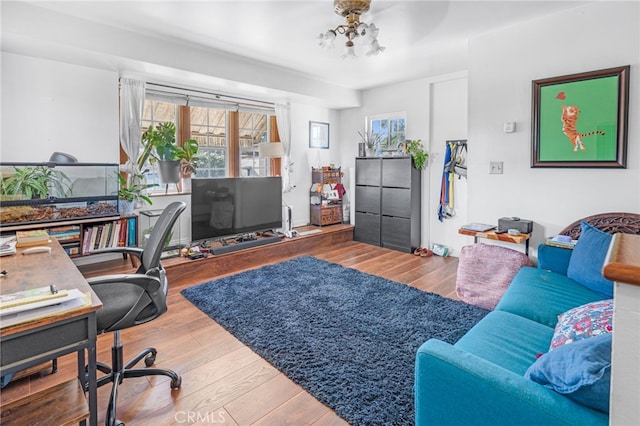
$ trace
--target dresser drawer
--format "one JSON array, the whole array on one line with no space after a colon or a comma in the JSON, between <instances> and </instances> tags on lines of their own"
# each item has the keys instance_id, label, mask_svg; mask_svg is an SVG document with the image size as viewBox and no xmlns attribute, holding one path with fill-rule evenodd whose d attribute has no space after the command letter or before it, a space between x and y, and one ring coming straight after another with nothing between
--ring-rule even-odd
<instances>
[{"instance_id":1,"label":"dresser drawer","mask_svg":"<svg viewBox=\"0 0 640 426\"><path fill-rule=\"evenodd\" d=\"M355 212L355 219L354 240L380 246L380 233L381 219L380 215Z\"/></svg>"},{"instance_id":2,"label":"dresser drawer","mask_svg":"<svg viewBox=\"0 0 640 426\"><path fill-rule=\"evenodd\" d=\"M355 189L355 211L359 212L380 214L380 187L364 186L357 185Z\"/></svg>"}]
</instances>

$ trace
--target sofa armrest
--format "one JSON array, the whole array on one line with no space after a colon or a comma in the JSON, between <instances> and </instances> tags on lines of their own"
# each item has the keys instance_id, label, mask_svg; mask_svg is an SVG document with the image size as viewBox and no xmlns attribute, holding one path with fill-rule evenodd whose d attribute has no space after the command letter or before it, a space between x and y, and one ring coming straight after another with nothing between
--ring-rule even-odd
<instances>
[{"instance_id":1,"label":"sofa armrest","mask_svg":"<svg viewBox=\"0 0 640 426\"><path fill-rule=\"evenodd\" d=\"M543 243L538 246L538 268L540 269L552 271L566 276L571 255L574 250L548 245Z\"/></svg>"},{"instance_id":2,"label":"sofa armrest","mask_svg":"<svg viewBox=\"0 0 640 426\"><path fill-rule=\"evenodd\" d=\"M537 425L608 425L608 416L580 405L557 393L493 363L434 338L422 344L417 353L415 371L415 395L416 425L512 425L516 424Z\"/></svg>"}]
</instances>

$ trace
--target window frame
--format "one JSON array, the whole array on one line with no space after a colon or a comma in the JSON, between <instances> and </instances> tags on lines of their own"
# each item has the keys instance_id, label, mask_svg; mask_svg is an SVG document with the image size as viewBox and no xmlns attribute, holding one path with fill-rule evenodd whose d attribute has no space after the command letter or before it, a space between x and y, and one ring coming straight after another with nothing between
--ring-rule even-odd
<instances>
[{"instance_id":1,"label":"window frame","mask_svg":"<svg viewBox=\"0 0 640 426\"><path fill-rule=\"evenodd\" d=\"M367 134L374 133L381 133L375 131L377 127L373 122L380 121L378 122L386 121L388 130L383 142L381 144L382 151L393 152L397 151L399 148L399 144L403 143L406 139L406 127L407 125L406 112L396 112L394 113L388 113L372 115L365 118L365 127ZM391 132L392 123L399 120L403 120L403 126L402 131Z\"/></svg>"}]
</instances>

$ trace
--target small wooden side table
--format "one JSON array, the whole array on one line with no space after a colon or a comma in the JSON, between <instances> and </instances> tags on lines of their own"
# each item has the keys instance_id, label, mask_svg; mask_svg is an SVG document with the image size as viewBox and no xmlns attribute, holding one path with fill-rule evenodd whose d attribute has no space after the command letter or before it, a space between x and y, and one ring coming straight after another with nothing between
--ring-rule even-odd
<instances>
[{"instance_id":1,"label":"small wooden side table","mask_svg":"<svg viewBox=\"0 0 640 426\"><path fill-rule=\"evenodd\" d=\"M522 233L519 235L511 235L506 232L502 233L497 233L493 230L481 232L461 228L457 231L460 234L474 237L474 243L477 243L479 238L501 241L510 243L521 244L525 243L525 253L528 257L529 253L529 241L532 233Z\"/></svg>"}]
</instances>

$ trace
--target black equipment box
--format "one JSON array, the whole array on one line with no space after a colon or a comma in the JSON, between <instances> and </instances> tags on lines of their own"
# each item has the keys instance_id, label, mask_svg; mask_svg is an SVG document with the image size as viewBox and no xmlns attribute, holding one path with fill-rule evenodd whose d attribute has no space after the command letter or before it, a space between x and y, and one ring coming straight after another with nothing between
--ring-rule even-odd
<instances>
[{"instance_id":1,"label":"black equipment box","mask_svg":"<svg viewBox=\"0 0 640 426\"><path fill-rule=\"evenodd\" d=\"M515 229L522 233L531 233L533 228L533 222L530 220L523 219L516 217L504 217L498 219L498 231L506 231L510 229Z\"/></svg>"}]
</instances>

